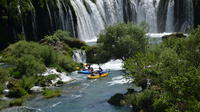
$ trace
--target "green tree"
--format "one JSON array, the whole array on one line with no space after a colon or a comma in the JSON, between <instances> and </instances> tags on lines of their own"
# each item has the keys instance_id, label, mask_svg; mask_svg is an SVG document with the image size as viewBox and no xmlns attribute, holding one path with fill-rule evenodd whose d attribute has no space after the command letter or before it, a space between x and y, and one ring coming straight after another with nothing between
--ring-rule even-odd
<instances>
[{"instance_id":1,"label":"green tree","mask_svg":"<svg viewBox=\"0 0 200 112\"><path fill-rule=\"evenodd\" d=\"M147 44L145 33L139 26L129 23L127 24L118 24L108 27L101 33L97 43L101 49L102 50L106 50L104 51L110 52L112 58L115 59L123 59L123 60L134 55L137 52L144 52Z\"/></svg>"}]
</instances>

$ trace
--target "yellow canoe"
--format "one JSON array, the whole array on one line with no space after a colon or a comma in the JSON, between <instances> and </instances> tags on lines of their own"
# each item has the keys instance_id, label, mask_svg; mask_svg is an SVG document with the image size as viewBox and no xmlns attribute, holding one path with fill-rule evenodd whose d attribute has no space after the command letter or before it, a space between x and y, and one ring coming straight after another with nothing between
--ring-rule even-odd
<instances>
[{"instance_id":1,"label":"yellow canoe","mask_svg":"<svg viewBox=\"0 0 200 112\"><path fill-rule=\"evenodd\" d=\"M108 73L106 72L100 75L99 74L95 75L94 76L90 75L87 76L89 80L90 79L96 79L101 77L105 77L108 76Z\"/></svg>"}]
</instances>

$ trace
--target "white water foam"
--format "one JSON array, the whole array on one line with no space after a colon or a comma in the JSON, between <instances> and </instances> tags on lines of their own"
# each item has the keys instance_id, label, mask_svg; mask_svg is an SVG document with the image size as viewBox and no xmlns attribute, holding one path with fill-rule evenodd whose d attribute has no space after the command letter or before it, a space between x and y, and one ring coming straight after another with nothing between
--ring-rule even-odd
<instances>
[{"instance_id":1,"label":"white water foam","mask_svg":"<svg viewBox=\"0 0 200 112\"><path fill-rule=\"evenodd\" d=\"M72 81L73 79L70 77L65 75L67 74L64 72L60 73L59 71L58 73L56 69L48 68L47 67L47 71L44 73L40 75L43 76L47 76L51 74L54 74L59 75L57 76L59 77L54 80L52 80L53 85L54 84L58 82L59 80L65 83L68 82Z\"/></svg>"},{"instance_id":2,"label":"white water foam","mask_svg":"<svg viewBox=\"0 0 200 112\"><path fill-rule=\"evenodd\" d=\"M147 33L146 36L150 38L162 38L164 36L174 34L172 33L173 32L169 33L163 32L165 33Z\"/></svg>"},{"instance_id":3,"label":"white water foam","mask_svg":"<svg viewBox=\"0 0 200 112\"><path fill-rule=\"evenodd\" d=\"M128 79L123 76L119 76L112 78L112 81L106 83L110 84L108 85L110 86L118 84L124 84L132 82L132 80L130 79Z\"/></svg>"},{"instance_id":4,"label":"white water foam","mask_svg":"<svg viewBox=\"0 0 200 112\"><path fill-rule=\"evenodd\" d=\"M98 69L99 65L100 66L105 70L122 70L123 68L123 61L121 60L112 60L104 64L99 64L101 65L95 64L91 66L95 69Z\"/></svg>"},{"instance_id":5,"label":"white water foam","mask_svg":"<svg viewBox=\"0 0 200 112\"><path fill-rule=\"evenodd\" d=\"M93 38L95 39L85 40L84 40L86 43L90 43L95 42L93 43L97 42L97 38Z\"/></svg>"}]
</instances>

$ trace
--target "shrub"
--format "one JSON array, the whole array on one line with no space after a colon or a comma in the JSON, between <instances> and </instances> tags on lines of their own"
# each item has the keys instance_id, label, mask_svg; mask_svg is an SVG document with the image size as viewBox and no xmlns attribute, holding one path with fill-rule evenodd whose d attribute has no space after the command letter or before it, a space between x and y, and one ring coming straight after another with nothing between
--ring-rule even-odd
<instances>
[{"instance_id":1,"label":"shrub","mask_svg":"<svg viewBox=\"0 0 200 112\"><path fill-rule=\"evenodd\" d=\"M51 81L56 79L57 77L57 75L55 74L51 74L47 76L38 76L37 78L36 85L43 86L41 87L49 86L52 82Z\"/></svg>"},{"instance_id":2,"label":"shrub","mask_svg":"<svg viewBox=\"0 0 200 112\"><path fill-rule=\"evenodd\" d=\"M153 112L152 109L153 111L153 106L152 106L155 95L156 97L156 92L154 92L154 90L149 89L147 90L146 90L142 92L138 93L128 94L126 95L123 103L126 105L131 105L140 109L146 110L144 111L146 112Z\"/></svg>"},{"instance_id":3,"label":"shrub","mask_svg":"<svg viewBox=\"0 0 200 112\"><path fill-rule=\"evenodd\" d=\"M200 31L200 27L192 31L188 38L182 39L167 39L156 47L159 47L158 50L154 49L149 50L149 48L147 52L137 54L133 57L125 61L124 67L125 67L128 74L132 77L134 77L136 83L138 83L139 79L148 78L154 81L156 86L161 90L151 93L146 92L152 87L145 90L132 98L128 98L135 103L131 104L139 107L144 110L151 109L156 112L189 112L198 111L200 102L200 94L199 96L200 84L199 70L200 60L199 56L200 54L200 41L199 37ZM150 103L144 103L148 101Z\"/></svg>"},{"instance_id":4,"label":"shrub","mask_svg":"<svg viewBox=\"0 0 200 112\"><path fill-rule=\"evenodd\" d=\"M112 56L112 58L117 59L124 59L133 56L137 52L141 52L145 51L147 43L145 33L140 27L130 23L126 24L119 24L112 26L108 27L101 33L99 38L97 42L101 49L109 52Z\"/></svg>"},{"instance_id":5,"label":"shrub","mask_svg":"<svg viewBox=\"0 0 200 112\"><path fill-rule=\"evenodd\" d=\"M55 66L61 70L61 68L64 70L72 71L75 70L76 63L73 60L70 53L66 52L62 53L59 51L55 51L52 47L45 45L41 45L37 43L31 42L21 41L7 47L3 53L3 61L12 65L14 65L15 69L12 71L12 75L17 78L21 78L24 76L29 76L36 75L45 71L45 66L50 67Z\"/></svg>"},{"instance_id":6,"label":"shrub","mask_svg":"<svg viewBox=\"0 0 200 112\"><path fill-rule=\"evenodd\" d=\"M76 48L80 49L81 47L86 46L86 43L85 42L80 40L76 38L71 37L69 33L69 32L64 31L60 30L57 30L53 35L49 36L45 36L45 37L42 41L42 43L48 43L46 44L56 45L56 43L61 42L61 41L68 45L68 46L72 48Z\"/></svg>"},{"instance_id":7,"label":"shrub","mask_svg":"<svg viewBox=\"0 0 200 112\"><path fill-rule=\"evenodd\" d=\"M9 76L9 71L6 69L0 68L0 83L4 83L7 79L8 81L8 79L10 75Z\"/></svg>"},{"instance_id":8,"label":"shrub","mask_svg":"<svg viewBox=\"0 0 200 112\"><path fill-rule=\"evenodd\" d=\"M15 99L11 101L9 105L10 107L15 106L22 106L23 102L24 102L22 98L17 98L19 99Z\"/></svg>"},{"instance_id":9,"label":"shrub","mask_svg":"<svg viewBox=\"0 0 200 112\"><path fill-rule=\"evenodd\" d=\"M13 87L15 88L11 88L9 93L8 97L16 98L20 98L20 97L28 95L27 91L20 87Z\"/></svg>"},{"instance_id":10,"label":"shrub","mask_svg":"<svg viewBox=\"0 0 200 112\"><path fill-rule=\"evenodd\" d=\"M82 48L85 49L86 53L87 61L89 63L96 63L94 64L99 63L97 64L101 63L104 63L110 60L111 59L111 55L110 52L104 50L97 46L89 46Z\"/></svg>"},{"instance_id":11,"label":"shrub","mask_svg":"<svg viewBox=\"0 0 200 112\"><path fill-rule=\"evenodd\" d=\"M34 85L36 81L36 77L34 76L30 76L28 77L27 76L23 77L19 82L20 86L21 87L25 90L30 93L30 90Z\"/></svg>"},{"instance_id":12,"label":"shrub","mask_svg":"<svg viewBox=\"0 0 200 112\"><path fill-rule=\"evenodd\" d=\"M4 84L2 83L0 83L0 95L1 95L4 89Z\"/></svg>"},{"instance_id":13,"label":"shrub","mask_svg":"<svg viewBox=\"0 0 200 112\"><path fill-rule=\"evenodd\" d=\"M45 98L51 98L61 96L61 91L57 90L47 90L43 91L43 94Z\"/></svg>"},{"instance_id":14,"label":"shrub","mask_svg":"<svg viewBox=\"0 0 200 112\"><path fill-rule=\"evenodd\" d=\"M33 56L31 55L26 55L22 56L21 58L19 58L17 63L16 64L16 72L17 70L20 74L19 77L14 76L17 78L21 78L23 75L30 76L36 75L36 74L44 72L46 69L45 65L42 63L37 59Z\"/></svg>"}]
</instances>

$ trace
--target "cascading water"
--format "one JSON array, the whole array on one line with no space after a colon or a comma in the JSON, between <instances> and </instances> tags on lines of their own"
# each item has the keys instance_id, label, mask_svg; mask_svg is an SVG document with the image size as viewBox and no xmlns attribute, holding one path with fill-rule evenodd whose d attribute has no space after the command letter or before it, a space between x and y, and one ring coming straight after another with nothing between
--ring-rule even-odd
<instances>
[{"instance_id":1,"label":"cascading water","mask_svg":"<svg viewBox=\"0 0 200 112\"><path fill-rule=\"evenodd\" d=\"M117 23L128 22L132 22L138 24L144 22L148 24L150 29L150 33L175 32L179 31L184 32L188 30L193 25L194 21L194 13L193 4L192 0L94 0L67 0L69 1L61 0L56 0L56 4L51 4L51 2L46 3L46 11L41 14L37 14L41 11L35 11L37 7L30 3L30 7L33 9L31 14L32 16L32 27L28 31L26 27L24 29L25 34L32 34L37 38L37 33L42 34L42 36L47 35L46 33L51 33L56 30L60 29L68 31L74 36L76 36L80 39L86 41L98 39L97 38L100 32L108 26ZM37 23L44 23L42 22L38 22L39 18L41 18L36 15L43 15L43 13L47 13L43 16L49 18L49 24L47 23L43 26ZM46 32L40 31L40 27L44 27ZM24 22L27 22L27 18L23 18ZM27 23L24 23L24 26L27 26ZM29 35L27 36L33 36Z\"/></svg>"},{"instance_id":2,"label":"cascading water","mask_svg":"<svg viewBox=\"0 0 200 112\"><path fill-rule=\"evenodd\" d=\"M32 15L31 13L32 17L32 21L33 35L34 39L37 40L37 30L36 19L36 15L35 8L31 2L30 1L30 5L32 9Z\"/></svg>"},{"instance_id":3,"label":"cascading water","mask_svg":"<svg viewBox=\"0 0 200 112\"><path fill-rule=\"evenodd\" d=\"M87 0L71 0L71 3L75 11L77 17L78 27L78 35L81 40L86 40L84 41L95 39L101 31L102 30L105 28L105 25L108 25L123 21L123 9L122 7L123 5L121 0L97 0L96 3L91 2L93 1Z\"/></svg>"},{"instance_id":4,"label":"cascading water","mask_svg":"<svg viewBox=\"0 0 200 112\"><path fill-rule=\"evenodd\" d=\"M50 26L52 29L53 25L52 20L52 16L50 11L48 3L46 4L49 17L50 22Z\"/></svg>"},{"instance_id":5,"label":"cascading water","mask_svg":"<svg viewBox=\"0 0 200 112\"><path fill-rule=\"evenodd\" d=\"M194 11L193 4L192 0L183 0L183 4L184 10L183 9L184 17L183 24L181 24L180 31L184 32L185 31L191 28L194 24Z\"/></svg>"},{"instance_id":6,"label":"cascading water","mask_svg":"<svg viewBox=\"0 0 200 112\"><path fill-rule=\"evenodd\" d=\"M81 50L75 50L73 56L73 60L80 63L86 63L86 55L85 51Z\"/></svg>"},{"instance_id":7,"label":"cascading water","mask_svg":"<svg viewBox=\"0 0 200 112\"><path fill-rule=\"evenodd\" d=\"M64 16L64 13L62 8L62 4L61 4L60 0L57 0L57 5L59 13L59 17L62 28L63 29L65 30L66 28L65 29L66 24L65 26Z\"/></svg>"},{"instance_id":8,"label":"cascading water","mask_svg":"<svg viewBox=\"0 0 200 112\"><path fill-rule=\"evenodd\" d=\"M174 27L174 3L175 5L174 0L170 0L168 4L167 16L166 25L165 30L166 28L166 32L173 32L175 28Z\"/></svg>"},{"instance_id":9,"label":"cascading water","mask_svg":"<svg viewBox=\"0 0 200 112\"><path fill-rule=\"evenodd\" d=\"M158 8L163 6L162 2L160 5L161 0L123 0L125 1L119 0L99 0L94 3L89 0L71 0L71 3L75 11L77 17L78 25L78 35L81 40L86 40L84 41L91 40L96 39L96 38L101 31L103 29L107 26L115 23L122 22L132 22L138 24L142 23L143 22L148 24L150 29L150 31L148 32L155 33L160 32L160 28L159 24L158 26L158 21L162 21L165 23L161 26L165 28L162 32L168 32L181 31L183 32L187 30L187 28L193 25L193 14L192 1L190 0L184 0L183 4L180 4L186 6L186 8L183 14L184 17L181 23L180 20L176 20L175 13L182 13L182 11L175 8L175 3L179 4L177 1L173 0L169 0L167 3L167 10L160 15L166 18L162 18L158 17L158 12L160 9ZM181 26L179 27L177 29L177 26ZM189 15L189 17L185 16Z\"/></svg>"},{"instance_id":10,"label":"cascading water","mask_svg":"<svg viewBox=\"0 0 200 112\"><path fill-rule=\"evenodd\" d=\"M149 33L150 32L157 32L157 12L158 4L160 0L130 0L129 4L132 8L133 12L137 13L135 14L136 16L136 22L135 19L130 20L135 23L139 24L143 22L147 23L149 25L150 29Z\"/></svg>"},{"instance_id":11,"label":"cascading water","mask_svg":"<svg viewBox=\"0 0 200 112\"><path fill-rule=\"evenodd\" d=\"M24 27L23 22L22 18L23 20L21 11L20 6L20 5L17 6L18 10L18 11L20 15L20 19L21 25L22 33L24 33Z\"/></svg>"}]
</instances>

